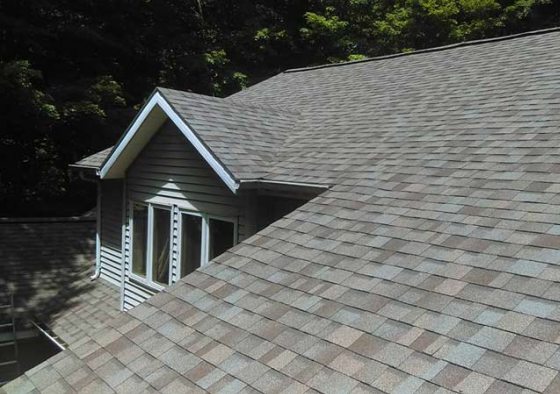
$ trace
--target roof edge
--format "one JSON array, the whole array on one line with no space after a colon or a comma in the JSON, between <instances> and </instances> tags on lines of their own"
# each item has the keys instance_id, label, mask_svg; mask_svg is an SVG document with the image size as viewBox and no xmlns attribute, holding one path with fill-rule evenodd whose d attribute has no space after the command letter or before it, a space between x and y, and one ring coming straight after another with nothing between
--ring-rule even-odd
<instances>
[{"instance_id":1,"label":"roof edge","mask_svg":"<svg viewBox=\"0 0 560 394\"><path fill-rule=\"evenodd\" d=\"M275 185L282 186L301 187L306 188L321 189L326 190L332 187L332 185L323 184L306 182L290 181L272 180L263 179L253 179L241 180L240 183L242 186L251 187L261 185Z\"/></svg>"},{"instance_id":2,"label":"roof edge","mask_svg":"<svg viewBox=\"0 0 560 394\"><path fill-rule=\"evenodd\" d=\"M204 159L223 181L230 190L235 194L239 186L239 182L227 168L212 151L182 116L178 113L174 107L167 99L162 91L158 88L156 88L122 135L102 164L99 173L101 179L105 179L118 159L126 148L130 145L131 141L137 133L142 125L156 107L159 107L163 114L175 124L179 130L201 155Z\"/></svg>"},{"instance_id":3,"label":"roof edge","mask_svg":"<svg viewBox=\"0 0 560 394\"><path fill-rule=\"evenodd\" d=\"M495 37L476 40L464 41L452 44L436 47L417 50L409 52L402 52L393 54L374 57L358 60L335 63L325 64L314 66L304 67L285 70L283 73L292 73L301 72L333 67L339 67L343 66L389 59L420 54L435 52L464 47L488 43L504 41L519 38L530 36L546 34L556 32L560 32L560 26L555 27L502 36Z\"/></svg>"},{"instance_id":4,"label":"roof edge","mask_svg":"<svg viewBox=\"0 0 560 394\"><path fill-rule=\"evenodd\" d=\"M99 166L87 165L78 164L78 162L74 163L68 164L68 168L69 166L71 169L90 170L98 170L102 167Z\"/></svg>"},{"instance_id":5,"label":"roof edge","mask_svg":"<svg viewBox=\"0 0 560 394\"><path fill-rule=\"evenodd\" d=\"M165 90L183 95L199 96L205 99L209 99L218 102L226 103L240 109L248 108L262 111L273 112L277 114L286 114L298 116L302 114L298 110L290 109L275 105L266 104L251 102L245 102L241 99L236 99L231 97L240 92L244 90L242 90L225 97L213 96L171 88L161 87L155 87L161 94L165 95Z\"/></svg>"},{"instance_id":6,"label":"roof edge","mask_svg":"<svg viewBox=\"0 0 560 394\"><path fill-rule=\"evenodd\" d=\"M173 104L168 99L162 89L167 89L165 88L156 87L155 91L160 95L164 103L160 104L161 107L171 120L172 120L187 139L215 171L218 175L234 193L239 188L240 182L239 180L226 165L213 151L191 125L187 119L178 112ZM174 116L178 118L182 123L182 125L177 124L175 121ZM164 106L168 106L173 113L173 117Z\"/></svg>"}]
</instances>

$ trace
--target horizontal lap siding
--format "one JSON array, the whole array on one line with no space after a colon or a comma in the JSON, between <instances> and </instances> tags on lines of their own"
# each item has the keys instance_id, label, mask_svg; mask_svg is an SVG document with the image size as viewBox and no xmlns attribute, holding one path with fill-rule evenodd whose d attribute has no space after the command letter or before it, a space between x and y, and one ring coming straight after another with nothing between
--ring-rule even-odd
<instances>
[{"instance_id":1,"label":"horizontal lap siding","mask_svg":"<svg viewBox=\"0 0 560 394\"><path fill-rule=\"evenodd\" d=\"M177 206L181 209L196 211L218 216L238 217L238 240L246 238L247 228L245 214L246 205L239 196L234 195L189 142L173 124L165 123L136 159L127 172L126 184L128 201L150 202L156 204ZM125 268L124 308L127 309L138 304L153 294L153 290L129 278L130 257L129 244L130 229L127 229L125 240L126 245ZM179 249L178 226L179 213L177 208L172 211L173 231L171 255L173 264L171 268L173 281L178 280L177 262Z\"/></svg>"},{"instance_id":2,"label":"horizontal lap siding","mask_svg":"<svg viewBox=\"0 0 560 394\"><path fill-rule=\"evenodd\" d=\"M101 182L101 241L100 250L101 278L120 287L121 281L122 253L122 204L123 182L120 180L105 180Z\"/></svg>"}]
</instances>

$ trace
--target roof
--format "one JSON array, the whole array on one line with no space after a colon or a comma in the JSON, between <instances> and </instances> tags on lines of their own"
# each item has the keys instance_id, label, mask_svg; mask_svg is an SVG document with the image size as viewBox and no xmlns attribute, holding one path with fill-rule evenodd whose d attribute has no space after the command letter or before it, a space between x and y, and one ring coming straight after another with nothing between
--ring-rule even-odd
<instances>
[{"instance_id":1,"label":"roof","mask_svg":"<svg viewBox=\"0 0 560 394\"><path fill-rule=\"evenodd\" d=\"M113 149L112 145L111 147L110 147L98 152L86 157L75 163L71 164L72 167L82 168L89 169L97 169L101 168L102 164Z\"/></svg>"},{"instance_id":2,"label":"roof","mask_svg":"<svg viewBox=\"0 0 560 394\"><path fill-rule=\"evenodd\" d=\"M286 110L282 108L281 103L274 107L264 105L260 103L249 104L169 89L157 88L167 100L234 176L238 180L251 180L261 178L267 174L269 165L273 162L277 148L290 135L292 128L299 118L297 109Z\"/></svg>"},{"instance_id":3,"label":"roof","mask_svg":"<svg viewBox=\"0 0 560 394\"><path fill-rule=\"evenodd\" d=\"M107 323L105 327L6 387L12 389L117 391L122 390L241 392L489 392L558 392L560 388L560 131L560 31L554 31L412 55L281 74L225 100L279 105L298 110L301 118L282 146L270 174L274 179L332 182L333 187L145 303Z\"/></svg>"},{"instance_id":4,"label":"roof","mask_svg":"<svg viewBox=\"0 0 560 394\"><path fill-rule=\"evenodd\" d=\"M12 219L0 221L0 296L3 305L6 299L6 288L13 293L18 317L24 321L29 319L44 324L64 342L70 344L91 334L104 322L118 314L119 289L102 281L93 282L88 278L93 272L95 261L95 220L79 217L75 218L34 218Z\"/></svg>"},{"instance_id":5,"label":"roof","mask_svg":"<svg viewBox=\"0 0 560 394\"><path fill-rule=\"evenodd\" d=\"M438 116L444 113L458 123L459 128L448 132L454 133L461 129L461 119L471 119L486 124L492 111L516 111L523 100L518 99L517 90L536 78L542 78L536 69L515 70L519 75L500 71L514 69L516 59L540 59L548 63L558 34L558 28L512 36L469 42L409 53L344 63L290 70L224 99L158 88L183 119L190 125L236 180L310 183L329 186L336 183L337 178L356 165L361 165L372 149L385 149L387 144L380 144L379 139L399 132L395 139L398 144L403 131L419 135L434 122L446 122ZM496 89L510 96L501 100L491 97ZM520 41L526 49L522 55L516 53ZM490 66L479 59L494 58ZM438 95L426 94L435 87ZM481 111L477 101L488 106ZM450 106L446 100L452 100L455 106ZM537 60L533 60L532 65L539 67Z\"/></svg>"},{"instance_id":6,"label":"roof","mask_svg":"<svg viewBox=\"0 0 560 394\"><path fill-rule=\"evenodd\" d=\"M197 146L199 141L205 152L201 152L203 157L211 156L236 180L252 180L259 179L266 175L268 166L273 162L277 148L285 139L298 119L297 110L286 111L276 107L254 104L249 105L208 96L162 88L157 88L132 124L115 146L88 157L72 165L73 167L101 169L108 161L107 167L112 164L109 159L118 160L118 156L127 156L121 152L129 146L135 149L128 159L128 164L158 129L165 117L160 115L159 120L152 123L156 126L143 129L137 121L148 123L147 119L153 112L154 102L161 97L160 104L169 105L170 112L167 116L177 115L187 137L196 139L192 142ZM143 133L147 136L140 141L134 135Z\"/></svg>"},{"instance_id":7,"label":"roof","mask_svg":"<svg viewBox=\"0 0 560 394\"><path fill-rule=\"evenodd\" d=\"M296 108L303 114L294 134L280 147L276 162L266 179L309 181L336 184L338 178L360 166L395 152L407 154L418 145L434 144L432 155L438 154L437 150L450 137L457 145L474 143L469 138L479 142L510 134L540 126L545 122L535 123L537 106L548 115L544 105L554 99L558 69L554 64L560 33L557 29L545 33L528 35L512 39L492 40L473 45L421 52L412 54L282 73L251 88L233 95L229 99L247 103L264 102L270 105L283 105L289 109ZM477 158L469 155L468 160Z\"/></svg>"}]
</instances>

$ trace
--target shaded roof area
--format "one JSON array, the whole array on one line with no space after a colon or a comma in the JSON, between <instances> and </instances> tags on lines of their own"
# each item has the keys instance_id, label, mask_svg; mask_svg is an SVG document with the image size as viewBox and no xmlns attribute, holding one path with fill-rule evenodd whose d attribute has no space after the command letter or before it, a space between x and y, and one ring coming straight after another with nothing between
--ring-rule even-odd
<instances>
[{"instance_id":1,"label":"shaded roof area","mask_svg":"<svg viewBox=\"0 0 560 394\"><path fill-rule=\"evenodd\" d=\"M65 342L70 344L90 334L103 323L118 313L118 304L119 290L103 281L92 281L88 278L93 272L95 261L95 221L87 218L62 218L60 219L12 219L0 222L0 294L4 303L7 288L13 293L18 317L21 321L33 320L44 323Z\"/></svg>"},{"instance_id":2,"label":"shaded roof area","mask_svg":"<svg viewBox=\"0 0 560 394\"><path fill-rule=\"evenodd\" d=\"M302 112L298 132L287 138L274 176L280 179L310 179L333 183L334 187L128 313L122 313L89 338L85 338L6 387L10 390L61 391L65 389L100 391L140 390L170 392L422 392L555 393L560 391L560 87L560 32L552 32L427 53L282 74L228 99L292 105Z\"/></svg>"},{"instance_id":3,"label":"shaded roof area","mask_svg":"<svg viewBox=\"0 0 560 394\"><path fill-rule=\"evenodd\" d=\"M98 169L100 168L113 149L112 145L111 147L105 149L86 157L75 163L70 165L72 167Z\"/></svg>"}]
</instances>

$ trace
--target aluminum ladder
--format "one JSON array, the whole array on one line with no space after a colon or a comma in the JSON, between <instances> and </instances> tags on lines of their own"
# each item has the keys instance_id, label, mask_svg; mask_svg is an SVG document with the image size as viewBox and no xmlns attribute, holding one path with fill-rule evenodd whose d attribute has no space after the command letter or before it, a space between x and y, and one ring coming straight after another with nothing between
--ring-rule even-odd
<instances>
[{"instance_id":1,"label":"aluminum ladder","mask_svg":"<svg viewBox=\"0 0 560 394\"><path fill-rule=\"evenodd\" d=\"M7 357L3 356L0 362L0 370L4 371L0 377L0 385L1 385L19 376L20 372L19 357L16 325L14 301L14 297L12 293L9 293L8 298L8 303L0 306L0 316L8 315L8 319L7 322L0 322L0 334L7 334L12 338L0 342L0 355L7 355ZM13 370L12 374L8 374L10 370Z\"/></svg>"}]
</instances>

